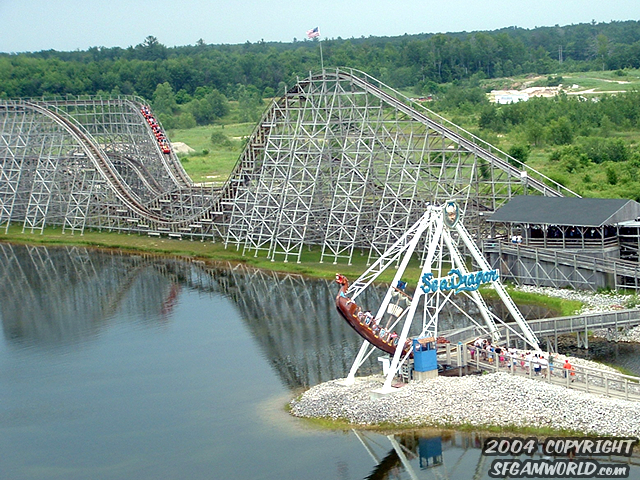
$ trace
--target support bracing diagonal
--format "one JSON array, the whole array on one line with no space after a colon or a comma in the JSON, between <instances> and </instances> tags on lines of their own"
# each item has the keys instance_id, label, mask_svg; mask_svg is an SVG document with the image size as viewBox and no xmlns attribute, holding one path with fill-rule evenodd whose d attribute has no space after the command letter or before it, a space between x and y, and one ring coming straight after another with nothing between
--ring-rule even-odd
<instances>
[{"instance_id":1,"label":"support bracing diagonal","mask_svg":"<svg viewBox=\"0 0 640 480\"><path fill-rule=\"evenodd\" d=\"M242 246L247 253L263 251L272 259L297 259L305 245L320 245L322 262L351 262L355 250L366 249L370 263L398 240L409 226L418 220L428 205L455 198L465 212L472 235L478 238L483 232L482 215L495 210L516 194L570 195L574 194L470 134L361 72L337 70L303 79L271 106L254 133L230 181L236 195L226 232L226 244ZM257 161L248 161L256 151ZM419 248L425 256L423 243Z\"/></svg>"}]
</instances>

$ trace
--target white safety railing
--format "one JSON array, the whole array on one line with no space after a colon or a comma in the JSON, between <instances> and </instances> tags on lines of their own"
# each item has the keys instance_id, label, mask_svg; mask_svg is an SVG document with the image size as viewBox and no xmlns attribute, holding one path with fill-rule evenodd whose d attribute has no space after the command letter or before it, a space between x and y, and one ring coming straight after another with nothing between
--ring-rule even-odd
<instances>
[{"instance_id":1,"label":"white safety railing","mask_svg":"<svg viewBox=\"0 0 640 480\"><path fill-rule=\"evenodd\" d=\"M542 363L533 358L525 358L519 354L513 355L506 352L500 354L482 349L471 345L460 343L456 344L447 344L444 348L445 362L450 365L461 366L474 366L479 370L490 372L503 372L587 392L597 394L634 401L640 401L640 377L633 376L607 370L572 364L570 369L564 367L564 363Z\"/></svg>"}]
</instances>

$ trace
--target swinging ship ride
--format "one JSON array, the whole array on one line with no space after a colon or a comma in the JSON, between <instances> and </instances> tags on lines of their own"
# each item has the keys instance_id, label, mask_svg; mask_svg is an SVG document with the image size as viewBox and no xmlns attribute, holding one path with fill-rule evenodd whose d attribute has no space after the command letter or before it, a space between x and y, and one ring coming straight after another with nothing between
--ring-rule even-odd
<instances>
[{"instance_id":1,"label":"swinging ship ride","mask_svg":"<svg viewBox=\"0 0 640 480\"><path fill-rule=\"evenodd\" d=\"M461 311L467 318L496 342L501 338L495 322L499 318L489 310L478 290L481 284L491 284L520 329L513 332L534 349L539 350L538 340L500 281L499 271L491 268L473 239L460 220L461 214L455 201L451 200L440 206L430 205L420 219L415 223L390 247L350 286L347 277L338 273L335 279L340 286L336 299L336 307L339 313L359 335L365 339L345 381L352 384L355 380L355 374L366 358L373 351L370 346L380 349L393 357L386 373L387 377L380 392L387 393L391 391L391 383L395 374L409 358L425 347L428 351L432 342L439 343L446 340L438 335L439 313L446 304L453 303L453 298L459 294L465 296L475 304L478 312L474 315ZM388 286L386 293L375 314L365 310L356 303L356 299L369 287L380 274L394 264L397 265L392 282ZM420 273L414 293L410 296L404 290L406 284L401 279L419 242L424 237L425 256L420 259ZM414 337L408 336L418 306L423 303L420 333ZM458 242L464 246L481 270L470 272L458 247ZM446 274L445 258L451 269ZM414 351L414 340L418 341Z\"/></svg>"},{"instance_id":2,"label":"swinging ship ride","mask_svg":"<svg viewBox=\"0 0 640 480\"><path fill-rule=\"evenodd\" d=\"M349 285L348 279L343 275L336 273L336 281L340 286L339 291L336 297L336 307L338 312L357 333L372 345L393 356L399 343L399 335L387 325L381 325L378 320L369 312L364 310L357 304L352 299L347 296L347 292ZM412 346L412 339L408 338L405 342L401 352L403 356L411 352ZM397 288L399 294L406 295Z\"/></svg>"}]
</instances>

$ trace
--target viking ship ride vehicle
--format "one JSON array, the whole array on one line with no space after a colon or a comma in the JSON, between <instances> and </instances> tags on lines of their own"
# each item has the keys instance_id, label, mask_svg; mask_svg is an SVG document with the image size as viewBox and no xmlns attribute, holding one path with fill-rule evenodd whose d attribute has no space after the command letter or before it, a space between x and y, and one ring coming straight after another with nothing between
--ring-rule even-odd
<instances>
[{"instance_id":1,"label":"viking ship ride vehicle","mask_svg":"<svg viewBox=\"0 0 640 480\"><path fill-rule=\"evenodd\" d=\"M368 311L364 310L346 295L349 285L349 281L344 275L336 274L336 282L341 286L336 297L336 308L340 314L356 332L371 344L393 356L398 346L399 335L389 327L390 320L386 325L381 325L381 319L377 319ZM408 338L404 344L402 351L403 356L411 352L412 346L412 339Z\"/></svg>"},{"instance_id":2,"label":"viking ship ride vehicle","mask_svg":"<svg viewBox=\"0 0 640 480\"><path fill-rule=\"evenodd\" d=\"M422 216L350 286L347 278L340 274L336 274L336 281L340 286L336 301L337 311L365 341L358 352L345 382L353 384L357 371L373 350L369 348L369 344L391 355L392 359L385 372L385 383L378 393L385 394L392 392L391 384L395 375L403 368L407 359L425 351L434 352L433 343L438 344L445 340L438 336L439 313L446 304L454 304L453 299L456 295L463 295L475 304L477 309L474 314L462 311L466 318L497 342L501 337L494 320L501 320L489 310L479 291L480 284L491 284L515 321L520 331L510 329L534 349L539 350L538 340L500 281L498 269L492 269L472 237L461 222L461 213L455 201L450 200L441 205L430 205ZM366 289L370 287L378 276L393 265L397 265L392 281L375 315L363 310L355 301ZM404 292L406 284L401 281L421 239L427 240L420 258L420 275L415 289L411 296ZM480 267L478 271L470 272L457 244L463 244ZM416 318L422 321L416 324L420 332L415 338L408 337L418 308L422 304L422 315ZM449 272L444 266L444 254L450 263ZM433 372L433 361L424 372ZM393 330L398 326L399 335Z\"/></svg>"}]
</instances>

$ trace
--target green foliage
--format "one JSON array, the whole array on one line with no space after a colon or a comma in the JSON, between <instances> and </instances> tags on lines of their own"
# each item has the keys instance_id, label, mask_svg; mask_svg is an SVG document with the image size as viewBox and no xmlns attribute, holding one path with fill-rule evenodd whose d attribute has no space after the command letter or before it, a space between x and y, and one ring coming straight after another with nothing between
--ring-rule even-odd
<instances>
[{"instance_id":1,"label":"green foliage","mask_svg":"<svg viewBox=\"0 0 640 480\"><path fill-rule=\"evenodd\" d=\"M547 130L547 136L552 144L559 145L566 145L572 143L574 133L572 124L566 116L562 116L555 120L551 121Z\"/></svg>"},{"instance_id":2,"label":"green foliage","mask_svg":"<svg viewBox=\"0 0 640 480\"><path fill-rule=\"evenodd\" d=\"M252 85L246 87L243 85L238 85L236 94L238 101L240 116L239 118L241 122L246 122L250 121L255 122L259 120L263 109L263 100L256 87Z\"/></svg>"},{"instance_id":3,"label":"green foliage","mask_svg":"<svg viewBox=\"0 0 640 480\"><path fill-rule=\"evenodd\" d=\"M499 115L497 106L493 104L484 105L480 112L478 123L479 128L484 129L489 129L494 131L499 132L504 130L504 123L502 119Z\"/></svg>"},{"instance_id":4,"label":"green foliage","mask_svg":"<svg viewBox=\"0 0 640 480\"><path fill-rule=\"evenodd\" d=\"M630 159L631 153L629 148L621 138L612 139L593 137L581 139L580 144L580 152L584 153L588 159L598 164L608 161L615 162L624 162Z\"/></svg>"},{"instance_id":5,"label":"green foliage","mask_svg":"<svg viewBox=\"0 0 640 480\"><path fill-rule=\"evenodd\" d=\"M581 140L579 144L562 147L551 152L548 159L553 162L558 162L563 172L574 174L586 169L593 170L593 165L605 162L604 178L609 185L617 185L620 179L620 173L613 167L612 162L625 162L621 158L628 158L628 147L619 139L586 138ZM635 179L637 171L635 164L629 164L626 169L630 178ZM589 184L594 181L591 172L586 172L582 178L582 184Z\"/></svg>"},{"instance_id":6,"label":"green foliage","mask_svg":"<svg viewBox=\"0 0 640 480\"><path fill-rule=\"evenodd\" d=\"M511 28L488 32L406 35L395 37L377 37L323 40L325 67L348 66L365 71L393 87L416 87L416 94L440 94L440 85L464 81L478 82L484 79L527 74L544 74L543 84L563 83L563 71L614 70L619 78L627 75L628 69L640 67L640 49L638 45L640 21L626 21L537 28L533 29ZM150 100L159 84L169 83L176 94L175 100L180 106L189 103L199 86L217 90L233 99L237 84L254 85L264 97L283 93L285 85L293 85L297 77L319 69L319 50L316 42L262 42L233 45L208 45L203 42L180 47L165 47L156 37L148 36L138 46L126 48L92 47L85 51L65 52L48 51L18 54L0 54L0 93L7 97L34 97L46 94L93 94L112 91L117 86L122 94L138 94ZM558 45L563 45L563 63L557 62ZM466 103L457 100L458 107Z\"/></svg>"},{"instance_id":7,"label":"green foliage","mask_svg":"<svg viewBox=\"0 0 640 480\"><path fill-rule=\"evenodd\" d=\"M175 100L177 104L182 105L187 103L194 99L193 98L184 88L177 92L175 96Z\"/></svg>"},{"instance_id":8,"label":"green foliage","mask_svg":"<svg viewBox=\"0 0 640 480\"><path fill-rule=\"evenodd\" d=\"M487 161L481 158L479 160L479 167L480 177L484 180L489 180L491 176L491 170Z\"/></svg>"},{"instance_id":9,"label":"green foliage","mask_svg":"<svg viewBox=\"0 0 640 480\"><path fill-rule=\"evenodd\" d=\"M525 164L528 159L530 151L530 147L527 145L514 145L509 148L508 153L511 157ZM517 166L518 164L515 162L510 162Z\"/></svg>"},{"instance_id":10,"label":"green foliage","mask_svg":"<svg viewBox=\"0 0 640 480\"><path fill-rule=\"evenodd\" d=\"M471 112L477 105L485 105L490 108L489 102L484 91L478 87L470 87L468 88L455 85L451 85L439 96L438 103L438 108L442 108L448 110L456 110L456 109L467 112Z\"/></svg>"},{"instance_id":11,"label":"green foliage","mask_svg":"<svg viewBox=\"0 0 640 480\"><path fill-rule=\"evenodd\" d=\"M211 143L215 146L219 146L228 148L232 147L232 143L228 136L220 131L214 131L211 135L210 140L211 138Z\"/></svg>"},{"instance_id":12,"label":"green foliage","mask_svg":"<svg viewBox=\"0 0 640 480\"><path fill-rule=\"evenodd\" d=\"M601 119L600 122L600 135L603 137L608 137L610 136L612 131L613 131L614 125L608 115L604 114Z\"/></svg>"},{"instance_id":13,"label":"green foliage","mask_svg":"<svg viewBox=\"0 0 640 480\"><path fill-rule=\"evenodd\" d=\"M178 118L175 128L186 129L190 129L196 127L197 123L195 118L192 113L188 112L183 112Z\"/></svg>"},{"instance_id":14,"label":"green foliage","mask_svg":"<svg viewBox=\"0 0 640 480\"><path fill-rule=\"evenodd\" d=\"M226 97L217 90L207 92L203 89L200 89L195 92L195 98L188 103L183 107L184 111L191 114L195 120L197 125L207 125L213 123L213 121L226 115L229 111L229 106Z\"/></svg>"},{"instance_id":15,"label":"green foliage","mask_svg":"<svg viewBox=\"0 0 640 480\"><path fill-rule=\"evenodd\" d=\"M607 181L610 185L616 185L618 182L618 177L617 173L614 168L610 165L607 165L606 169L605 170Z\"/></svg>"},{"instance_id":16,"label":"green foliage","mask_svg":"<svg viewBox=\"0 0 640 480\"><path fill-rule=\"evenodd\" d=\"M274 88L270 86L265 88L262 94L263 98L271 98L275 97L276 93Z\"/></svg>"},{"instance_id":17,"label":"green foliage","mask_svg":"<svg viewBox=\"0 0 640 480\"><path fill-rule=\"evenodd\" d=\"M553 76L551 75L547 77L546 86L551 87L553 87L561 85L563 81L564 80L562 76Z\"/></svg>"},{"instance_id":18,"label":"green foliage","mask_svg":"<svg viewBox=\"0 0 640 480\"><path fill-rule=\"evenodd\" d=\"M536 146L542 146L544 143L545 134L545 130L543 126L540 122L535 119L529 119L524 126L525 138L531 145Z\"/></svg>"},{"instance_id":19,"label":"green foliage","mask_svg":"<svg viewBox=\"0 0 640 480\"><path fill-rule=\"evenodd\" d=\"M550 172L548 175L549 178L555 182L561 185L566 187L569 183L568 179L565 175L555 172Z\"/></svg>"},{"instance_id":20,"label":"green foliage","mask_svg":"<svg viewBox=\"0 0 640 480\"><path fill-rule=\"evenodd\" d=\"M408 95L433 95L429 108L473 131L490 143L529 148L526 163L572 188L588 189L590 195L640 197L640 153L640 92L617 83L621 79L638 83L640 63L640 21L629 21L531 29L511 28L497 31L430 35L406 35L398 37L323 40L325 67L347 66L362 70L395 88L405 87ZM130 49L93 47L85 51L0 54L0 94L1 98L102 94L135 94L147 99L165 128L177 130L189 138L188 130L199 131L203 137L195 151L210 150L210 154L194 155L189 167L205 178L213 172L209 162L220 163L212 169L223 177L237 160L237 150L246 134L225 132L231 144L213 145L210 126L248 121L250 132L264 109L263 97L279 96L294 86L297 79L319 69L319 50L315 42L271 43L260 42L237 45L207 45L201 40L195 46L166 47L151 35ZM486 93L493 88L512 88L514 81L547 85L579 83L584 89L596 86L593 74L574 73L598 70L597 89L615 91L626 88L629 92L587 98L565 94L554 98L533 98L528 101L507 105L489 104ZM479 165L479 174L489 176L489 165ZM557 61L558 45L563 45L563 63ZM613 170L617 178L613 184L605 169Z\"/></svg>"},{"instance_id":21,"label":"green foliage","mask_svg":"<svg viewBox=\"0 0 640 480\"><path fill-rule=\"evenodd\" d=\"M166 82L157 85L153 95L153 109L156 114L161 114L172 115L177 109L177 105L172 87L168 82Z\"/></svg>"},{"instance_id":22,"label":"green foliage","mask_svg":"<svg viewBox=\"0 0 640 480\"><path fill-rule=\"evenodd\" d=\"M179 118L169 114L160 113L156 115L157 119L165 129L169 129L174 128L178 125Z\"/></svg>"},{"instance_id":23,"label":"green foliage","mask_svg":"<svg viewBox=\"0 0 640 480\"><path fill-rule=\"evenodd\" d=\"M533 98L526 102L498 106L493 104L490 110L484 107L479 110L483 128L494 128L506 133L514 131L521 132L532 146L543 146L546 142L556 145L565 145L571 143L577 135L587 136L596 129L603 136L610 136L617 130L640 126L640 94L636 90L616 95L601 95L598 102L586 101L576 96L561 95L553 98Z\"/></svg>"}]
</instances>

